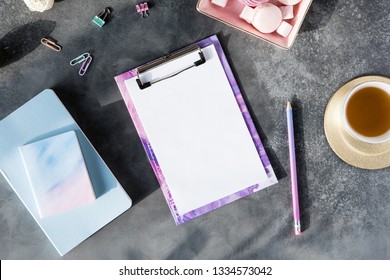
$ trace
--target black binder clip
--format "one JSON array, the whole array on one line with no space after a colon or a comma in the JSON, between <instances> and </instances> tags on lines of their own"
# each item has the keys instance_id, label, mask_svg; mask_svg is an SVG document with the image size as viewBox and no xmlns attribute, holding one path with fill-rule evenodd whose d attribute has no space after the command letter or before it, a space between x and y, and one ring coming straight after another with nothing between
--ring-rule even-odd
<instances>
[{"instance_id":1,"label":"black binder clip","mask_svg":"<svg viewBox=\"0 0 390 280\"><path fill-rule=\"evenodd\" d=\"M110 9L107 7L98 15L93 18L92 22L97 25L101 28L105 23L105 20L107 16L111 13Z\"/></svg>"},{"instance_id":2,"label":"black binder clip","mask_svg":"<svg viewBox=\"0 0 390 280\"><path fill-rule=\"evenodd\" d=\"M141 18L145 18L149 16L148 11L149 10L148 3L146 2L139 4L136 5L137 14L138 12L141 16Z\"/></svg>"},{"instance_id":3,"label":"black binder clip","mask_svg":"<svg viewBox=\"0 0 390 280\"><path fill-rule=\"evenodd\" d=\"M136 81L140 89L142 90L149 87L158 82L160 82L178 75L183 72L192 68L193 67L197 67L205 63L206 61L205 57L200 47L196 45L193 45L188 47L166 56L151 62L147 64L137 68L137 77ZM146 82L141 81L141 75L163 64L168 63L193 52L197 52L199 59L195 61L191 64L175 72L168 74L164 77L161 77L156 80Z\"/></svg>"}]
</instances>

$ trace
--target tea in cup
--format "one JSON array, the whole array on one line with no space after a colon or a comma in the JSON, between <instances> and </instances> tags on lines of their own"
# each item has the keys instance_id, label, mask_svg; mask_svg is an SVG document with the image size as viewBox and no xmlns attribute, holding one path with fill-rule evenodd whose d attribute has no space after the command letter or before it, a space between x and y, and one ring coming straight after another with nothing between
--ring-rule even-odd
<instances>
[{"instance_id":1,"label":"tea in cup","mask_svg":"<svg viewBox=\"0 0 390 280\"><path fill-rule=\"evenodd\" d=\"M343 102L341 110L341 115L342 123L347 132L355 138L365 142L375 144L390 141L390 85L382 82L365 82L355 87L348 93Z\"/></svg>"}]
</instances>

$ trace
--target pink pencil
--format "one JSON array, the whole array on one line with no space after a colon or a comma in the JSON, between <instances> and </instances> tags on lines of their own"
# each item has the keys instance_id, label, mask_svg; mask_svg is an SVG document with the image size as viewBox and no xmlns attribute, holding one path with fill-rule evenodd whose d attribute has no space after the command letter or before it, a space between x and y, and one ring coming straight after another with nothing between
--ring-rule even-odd
<instances>
[{"instance_id":1,"label":"pink pencil","mask_svg":"<svg viewBox=\"0 0 390 280\"><path fill-rule=\"evenodd\" d=\"M288 138L289 146L290 168L291 185L292 191L292 197L293 207L294 221L295 235L301 235L300 214L299 208L298 189L297 179L296 164L295 149L294 134L293 119L292 108L290 102L287 102L286 114L287 114Z\"/></svg>"}]
</instances>

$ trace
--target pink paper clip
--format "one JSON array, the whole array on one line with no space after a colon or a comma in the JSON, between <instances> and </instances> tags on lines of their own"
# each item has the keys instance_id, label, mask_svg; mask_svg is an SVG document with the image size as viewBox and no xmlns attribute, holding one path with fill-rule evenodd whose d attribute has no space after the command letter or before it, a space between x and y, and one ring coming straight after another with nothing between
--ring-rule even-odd
<instances>
[{"instance_id":1,"label":"pink paper clip","mask_svg":"<svg viewBox=\"0 0 390 280\"><path fill-rule=\"evenodd\" d=\"M146 1L144 4L144 12L148 13L147 12L149 9L148 4Z\"/></svg>"},{"instance_id":2,"label":"pink paper clip","mask_svg":"<svg viewBox=\"0 0 390 280\"><path fill-rule=\"evenodd\" d=\"M139 4L138 5L137 3L136 8L137 13L141 14L142 17L142 13L141 8Z\"/></svg>"},{"instance_id":3,"label":"pink paper clip","mask_svg":"<svg viewBox=\"0 0 390 280\"><path fill-rule=\"evenodd\" d=\"M148 3L146 2L138 4L136 6L137 13L139 13L143 19L144 18L145 18L149 16L148 12L147 11L149 10Z\"/></svg>"},{"instance_id":4,"label":"pink paper clip","mask_svg":"<svg viewBox=\"0 0 390 280\"><path fill-rule=\"evenodd\" d=\"M81 66L80 71L79 69L79 74L80 76L84 76L85 72L86 73L89 66L92 60L92 56L89 56L83 63Z\"/></svg>"}]
</instances>

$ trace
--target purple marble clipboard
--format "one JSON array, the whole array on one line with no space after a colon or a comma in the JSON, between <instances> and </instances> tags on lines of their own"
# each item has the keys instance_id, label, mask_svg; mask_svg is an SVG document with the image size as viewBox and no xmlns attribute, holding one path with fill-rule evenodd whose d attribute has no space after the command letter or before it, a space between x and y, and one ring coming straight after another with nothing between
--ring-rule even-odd
<instances>
[{"instance_id":1,"label":"purple marble clipboard","mask_svg":"<svg viewBox=\"0 0 390 280\"><path fill-rule=\"evenodd\" d=\"M258 184L251 186L244 186L242 190L213 202L191 211L183 215L179 214L174 201L170 193L169 188L160 167L157 159L140 120L130 95L124 81L132 78L137 75L137 68L130 70L115 77L116 82L139 135L152 167L156 175L164 195L176 224L181 224L191 220L199 216L264 188L265 188L278 182L266 153L244 100L232 72L217 36L214 35L195 44L202 48L210 45L214 45L236 99L239 107L260 157L268 178L267 184L259 186Z\"/></svg>"}]
</instances>

